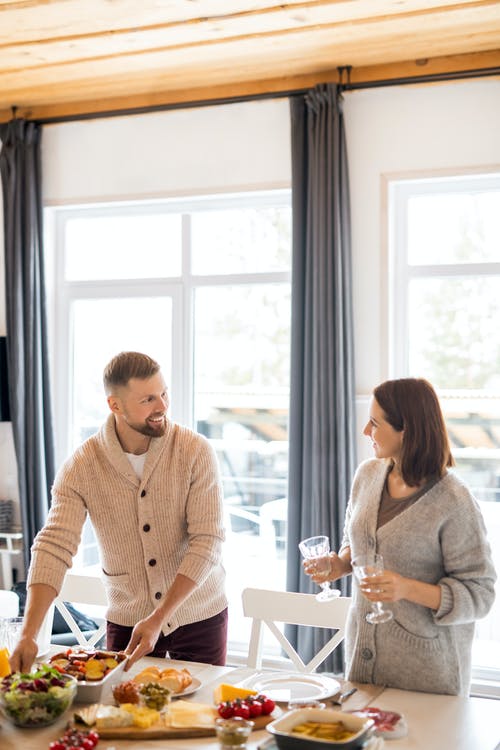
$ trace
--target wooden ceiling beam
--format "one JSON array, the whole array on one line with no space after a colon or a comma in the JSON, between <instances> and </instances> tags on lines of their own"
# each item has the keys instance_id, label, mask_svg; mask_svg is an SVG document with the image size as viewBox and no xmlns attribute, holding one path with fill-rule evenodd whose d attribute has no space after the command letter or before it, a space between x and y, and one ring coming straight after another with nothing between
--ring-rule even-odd
<instances>
[{"instance_id":1,"label":"wooden ceiling beam","mask_svg":"<svg viewBox=\"0 0 500 750\"><path fill-rule=\"evenodd\" d=\"M277 77L215 86L151 92L142 94L73 101L56 104L17 108L16 117L42 121L56 121L125 114L187 106L202 106L225 101L283 95L310 88L321 83L340 82L338 69L329 68L313 74ZM476 71L476 76L482 76L481 71L500 69L500 49L487 52L445 56L426 59L402 61L396 63L355 67L351 67L349 80L356 87L379 82L388 82L400 79L417 80L423 76L468 75L469 71ZM12 119L12 109L2 109L0 113L0 123ZM347 82L345 76L341 82Z\"/></svg>"}]
</instances>

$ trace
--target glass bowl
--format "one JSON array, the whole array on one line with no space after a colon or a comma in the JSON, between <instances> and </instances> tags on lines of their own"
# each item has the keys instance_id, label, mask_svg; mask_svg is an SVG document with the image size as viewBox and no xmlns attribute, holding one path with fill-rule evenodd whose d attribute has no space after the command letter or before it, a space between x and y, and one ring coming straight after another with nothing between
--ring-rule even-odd
<instances>
[{"instance_id":1,"label":"glass bowl","mask_svg":"<svg viewBox=\"0 0 500 750\"><path fill-rule=\"evenodd\" d=\"M237 747L241 748L245 746L248 738L254 726L254 722L240 717L232 717L227 719L220 718L216 720L215 725L216 734L221 748L229 750L231 748Z\"/></svg>"},{"instance_id":2,"label":"glass bowl","mask_svg":"<svg viewBox=\"0 0 500 750\"><path fill-rule=\"evenodd\" d=\"M73 703L77 690L77 680L71 676L60 674L57 670L46 665L39 665L30 673L14 673L0 680L0 700L6 717L14 724L19 727L41 727L49 725L56 721Z\"/></svg>"}]
</instances>

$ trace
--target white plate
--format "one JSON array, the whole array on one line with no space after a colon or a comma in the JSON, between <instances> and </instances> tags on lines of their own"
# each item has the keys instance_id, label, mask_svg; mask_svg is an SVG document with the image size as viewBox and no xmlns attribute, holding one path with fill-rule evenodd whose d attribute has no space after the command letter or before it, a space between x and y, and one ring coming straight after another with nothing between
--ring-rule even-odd
<instances>
[{"instance_id":1,"label":"white plate","mask_svg":"<svg viewBox=\"0 0 500 750\"><path fill-rule=\"evenodd\" d=\"M179 698L193 694L197 690L201 687L201 681L195 677L192 677L192 682L184 691L172 694L170 698Z\"/></svg>"},{"instance_id":2,"label":"white plate","mask_svg":"<svg viewBox=\"0 0 500 750\"><path fill-rule=\"evenodd\" d=\"M265 695L278 702L300 702L314 700L319 700L330 697L338 693L341 687L339 682L333 678L316 674L286 673L275 673L265 674L261 673L250 679L245 681L245 686Z\"/></svg>"}]
</instances>

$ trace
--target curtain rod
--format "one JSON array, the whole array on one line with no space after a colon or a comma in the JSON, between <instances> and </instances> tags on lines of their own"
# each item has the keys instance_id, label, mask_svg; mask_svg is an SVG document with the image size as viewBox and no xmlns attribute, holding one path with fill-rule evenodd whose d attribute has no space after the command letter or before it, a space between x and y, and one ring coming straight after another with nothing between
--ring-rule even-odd
<instances>
[{"instance_id":1,"label":"curtain rod","mask_svg":"<svg viewBox=\"0 0 500 750\"><path fill-rule=\"evenodd\" d=\"M155 112L239 103L269 99L287 98L307 93L310 88L286 90L256 94L252 94L206 100L207 99L147 106L127 109L69 115L56 117L43 118L36 120L40 124L54 124L77 121L144 114ZM338 85L341 91L351 91L392 86L442 82L500 75L500 66L486 68L435 74L430 74L352 83L349 80L351 66L344 66L338 69L342 80ZM342 82L343 72L347 72L347 82Z\"/></svg>"}]
</instances>

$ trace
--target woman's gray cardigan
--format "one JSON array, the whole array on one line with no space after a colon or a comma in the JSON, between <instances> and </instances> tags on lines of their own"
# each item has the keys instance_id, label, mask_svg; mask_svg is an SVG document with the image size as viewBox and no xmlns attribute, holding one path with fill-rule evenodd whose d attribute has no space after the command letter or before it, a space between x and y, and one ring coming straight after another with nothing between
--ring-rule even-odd
<instances>
[{"instance_id":1,"label":"woman's gray cardigan","mask_svg":"<svg viewBox=\"0 0 500 750\"><path fill-rule=\"evenodd\" d=\"M353 582L353 604L348 621L346 640L347 676L350 680L412 690L449 694L467 694L470 686L471 652L475 620L485 616L492 606L496 576L482 516L477 503L467 488L456 475L449 473L407 509L377 530L377 518L382 490L389 466L385 460L371 459L360 465L356 473L347 510L342 547L351 546L351 559L373 549L383 555L385 568L407 577L441 586L441 602L438 612L402 599L389 605L395 617L385 624L371 625L364 619L371 605L359 592L357 585Z\"/></svg>"}]
</instances>

